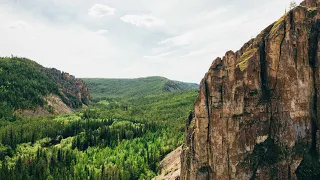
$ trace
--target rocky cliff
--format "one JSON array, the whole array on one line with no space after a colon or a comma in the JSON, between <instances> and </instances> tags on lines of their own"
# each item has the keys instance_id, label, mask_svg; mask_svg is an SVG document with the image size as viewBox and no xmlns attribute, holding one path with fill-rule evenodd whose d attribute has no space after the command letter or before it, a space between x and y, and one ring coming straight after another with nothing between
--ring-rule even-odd
<instances>
[{"instance_id":1,"label":"rocky cliff","mask_svg":"<svg viewBox=\"0 0 320 180\"><path fill-rule=\"evenodd\" d=\"M63 102L67 105L72 108L77 108L82 106L83 105L88 105L90 102L90 93L89 89L87 85L83 80L76 78L68 73L64 72L61 72L61 71L54 68L46 68L45 71L47 75L53 79L57 83Z\"/></svg>"},{"instance_id":2,"label":"rocky cliff","mask_svg":"<svg viewBox=\"0 0 320 180\"><path fill-rule=\"evenodd\" d=\"M320 179L319 149L320 139L319 129L320 125L320 73L319 69L320 61L320 0L308 0L287 13L277 21L262 31L256 38L249 41L237 52L228 51L223 58L216 58L201 83L199 95L194 106L194 113L191 113L187 121L185 143L181 157L182 164L181 179L186 180L219 179Z\"/></svg>"}]
</instances>

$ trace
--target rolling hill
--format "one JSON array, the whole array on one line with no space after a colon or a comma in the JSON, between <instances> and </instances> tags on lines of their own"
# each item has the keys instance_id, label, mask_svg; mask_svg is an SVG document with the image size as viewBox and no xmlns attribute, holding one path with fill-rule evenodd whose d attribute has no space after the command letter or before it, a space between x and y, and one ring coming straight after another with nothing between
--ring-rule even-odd
<instances>
[{"instance_id":1,"label":"rolling hill","mask_svg":"<svg viewBox=\"0 0 320 180\"><path fill-rule=\"evenodd\" d=\"M192 83L185 83L183 82L170 80L166 78L162 77L154 76L156 77L151 77L132 79L109 79L87 78L82 79L88 84L93 99L110 98L126 98L139 97L151 95L155 95L168 92L175 92L183 90L194 89L198 89L198 84Z\"/></svg>"}]
</instances>

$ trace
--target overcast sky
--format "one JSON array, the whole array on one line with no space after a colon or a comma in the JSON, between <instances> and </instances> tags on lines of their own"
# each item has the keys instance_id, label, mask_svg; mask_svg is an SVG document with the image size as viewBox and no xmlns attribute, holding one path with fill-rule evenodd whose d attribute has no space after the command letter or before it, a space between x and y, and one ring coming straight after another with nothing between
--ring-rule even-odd
<instances>
[{"instance_id":1,"label":"overcast sky","mask_svg":"<svg viewBox=\"0 0 320 180\"><path fill-rule=\"evenodd\" d=\"M162 76L175 80L199 83L214 59L219 56L223 56L227 50L235 51L251 38L255 37L262 29L283 15L291 0L182 0L49 0L0 0L0 56L8 56L12 55L26 57L35 61L46 67L53 67L70 73L78 77L129 78L152 76ZM300 4L301 0L295 1Z\"/></svg>"}]
</instances>

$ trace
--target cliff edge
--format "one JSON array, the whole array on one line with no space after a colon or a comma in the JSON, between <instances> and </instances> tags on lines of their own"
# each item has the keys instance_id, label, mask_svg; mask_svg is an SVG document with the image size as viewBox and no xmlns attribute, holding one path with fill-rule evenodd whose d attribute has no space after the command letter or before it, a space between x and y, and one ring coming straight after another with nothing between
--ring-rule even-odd
<instances>
[{"instance_id":1,"label":"cliff edge","mask_svg":"<svg viewBox=\"0 0 320 180\"><path fill-rule=\"evenodd\" d=\"M255 38L246 43L238 52L229 51L223 58L216 58L200 84L200 92L194 106L194 113L191 113L186 123L185 143L181 157L181 180L222 179L320 179L319 147L320 141L319 129L320 125L320 93L319 89L320 73L319 69L320 61L320 0L306 0L297 7L287 13L276 22L265 29Z\"/></svg>"}]
</instances>

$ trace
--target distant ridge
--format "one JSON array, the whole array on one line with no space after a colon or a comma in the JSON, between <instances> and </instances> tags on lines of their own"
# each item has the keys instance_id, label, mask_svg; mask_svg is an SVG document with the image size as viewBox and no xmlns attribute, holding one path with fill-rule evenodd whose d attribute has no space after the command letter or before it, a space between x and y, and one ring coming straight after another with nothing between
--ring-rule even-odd
<instances>
[{"instance_id":1,"label":"distant ridge","mask_svg":"<svg viewBox=\"0 0 320 180\"><path fill-rule=\"evenodd\" d=\"M192 83L188 83L177 81L170 80L166 78L157 76L153 76L151 77L140 78L130 79L114 79L92 78L84 78L83 80L88 84L91 94L93 98L128 98L145 96L171 92L174 92L191 89L197 89L199 84Z\"/></svg>"}]
</instances>

